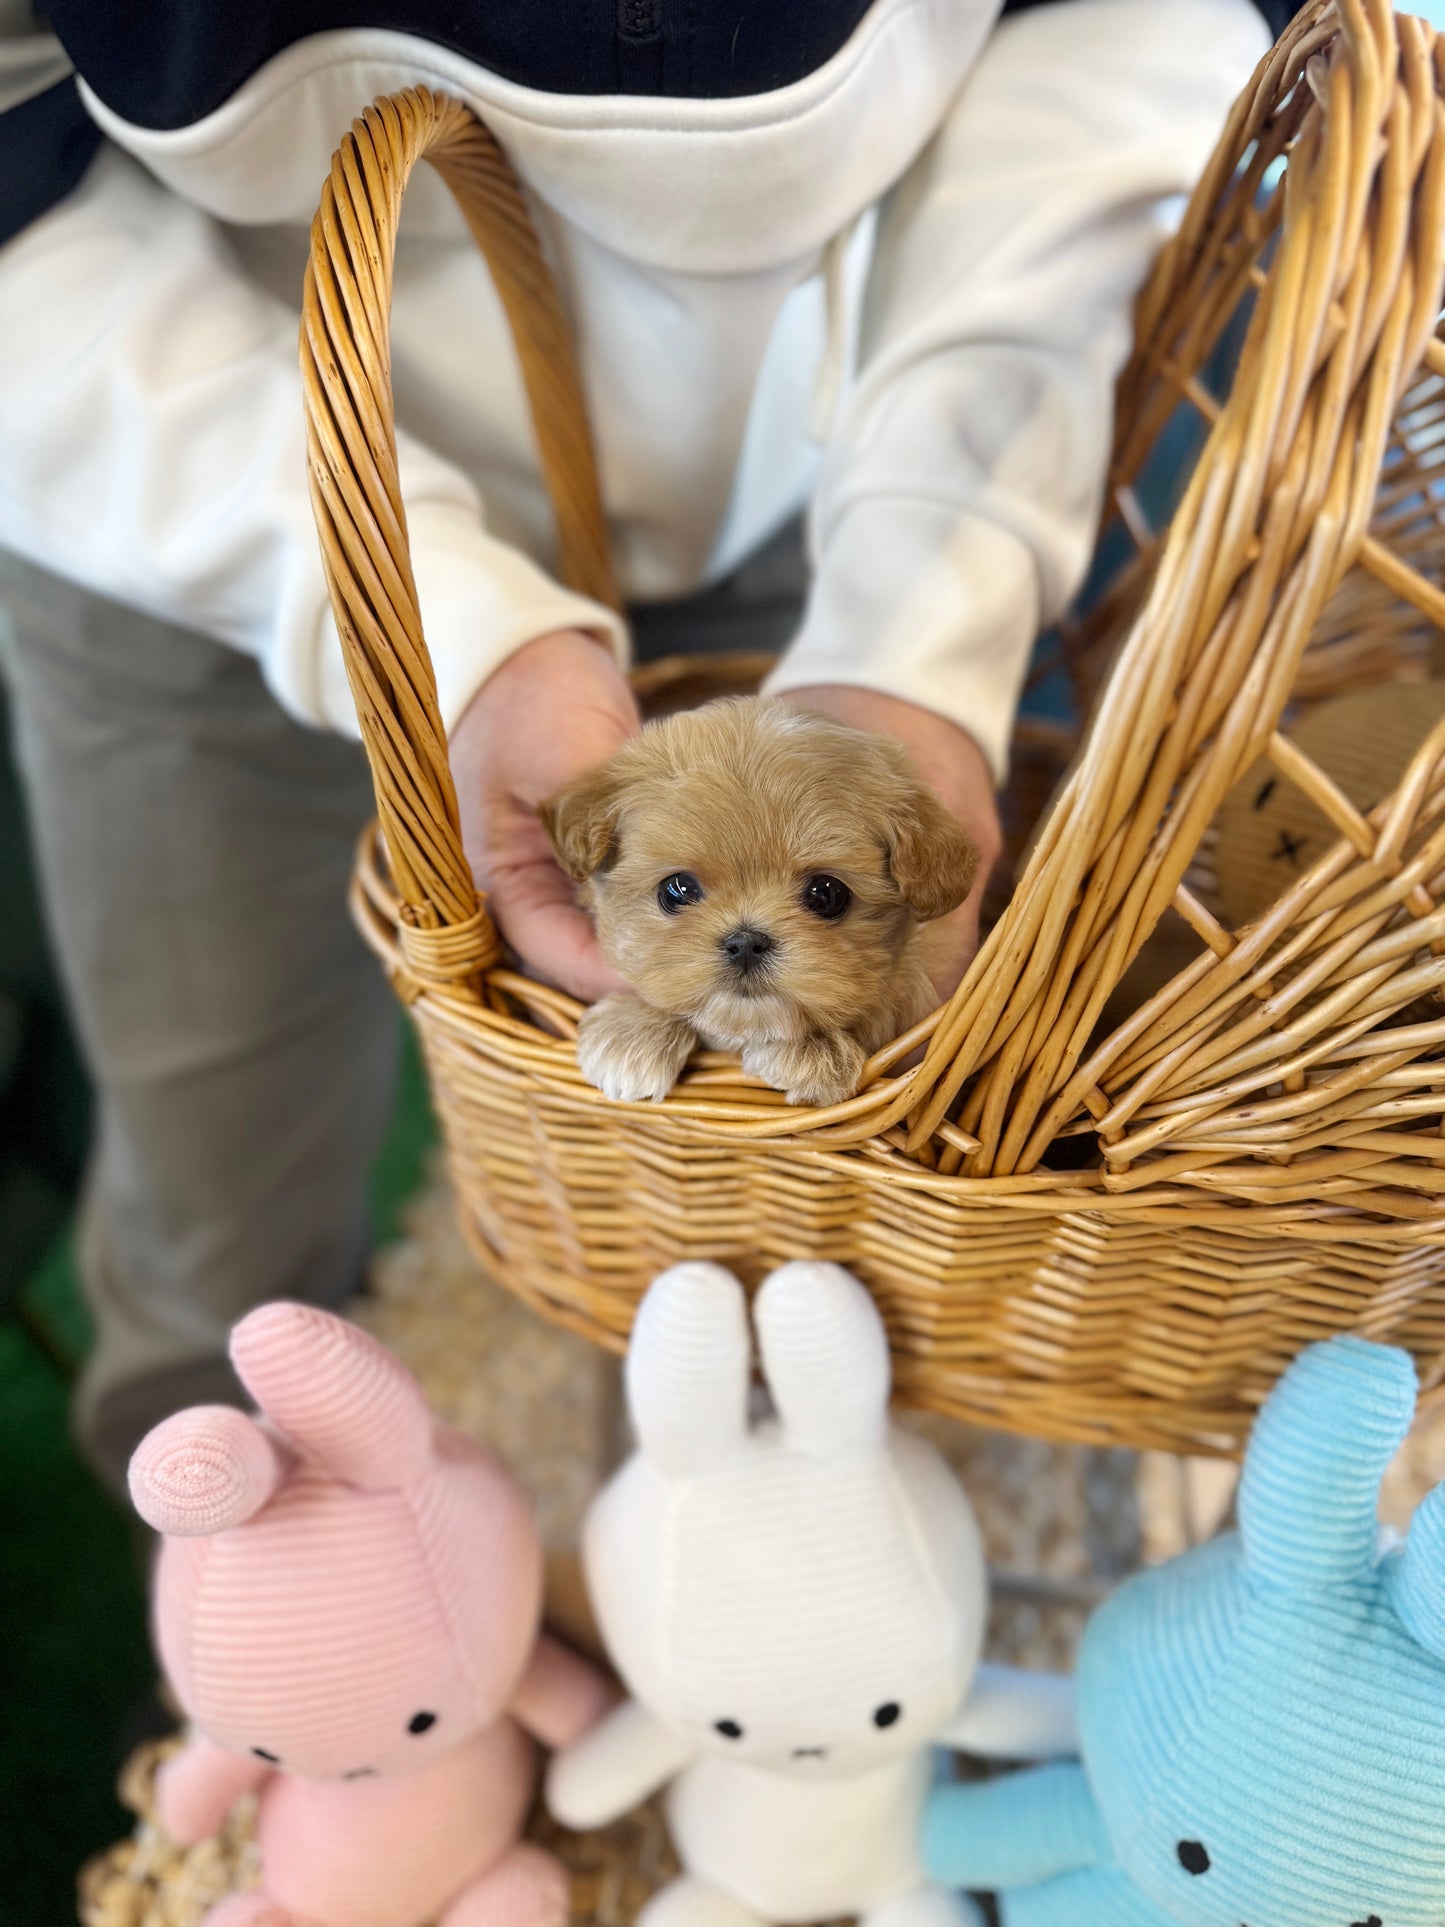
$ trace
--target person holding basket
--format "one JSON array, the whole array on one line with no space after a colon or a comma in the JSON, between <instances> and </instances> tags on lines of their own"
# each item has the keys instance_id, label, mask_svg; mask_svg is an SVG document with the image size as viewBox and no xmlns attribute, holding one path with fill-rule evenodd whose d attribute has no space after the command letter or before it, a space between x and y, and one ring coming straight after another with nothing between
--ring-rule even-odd
<instances>
[{"instance_id":1,"label":"person holding basket","mask_svg":"<svg viewBox=\"0 0 1445 1927\"><path fill-rule=\"evenodd\" d=\"M224 1335L253 1303L284 1296L334 1305L358 1287L366 1254L365 1186L392 1092L397 1036L388 989L347 922L345 885L370 796L307 495L296 337L309 223L337 141L372 99L420 84L463 101L490 127L519 176L574 324L618 581L642 628L750 639L781 578L799 588L771 692L902 742L989 863L1001 844L994 800L1031 646L1081 583L1105 481L1113 381L1129 345L1131 301L1238 92L1291 8L1235 0L820 0L769 10L730 0L580 0L566 8L331 0L272 10L66 0L0 0L0 641L53 937L100 1103L80 1249L97 1337L77 1402L84 1448L113 1486L147 1429L183 1405L238 1398ZM548 845L536 807L638 730L623 620L555 580L552 524L504 315L457 208L424 169L402 215L393 298L393 379L411 550L473 871L510 946L532 971L589 1002L618 987ZM981 881L949 926L954 981L976 946ZM806 565L788 533L807 514Z\"/></svg>"}]
</instances>

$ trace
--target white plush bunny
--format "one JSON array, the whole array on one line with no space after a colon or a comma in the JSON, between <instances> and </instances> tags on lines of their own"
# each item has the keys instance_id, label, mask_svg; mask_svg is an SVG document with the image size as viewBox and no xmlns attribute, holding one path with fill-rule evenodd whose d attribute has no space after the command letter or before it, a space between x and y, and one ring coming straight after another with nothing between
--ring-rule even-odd
<instances>
[{"instance_id":1,"label":"white plush bunny","mask_svg":"<svg viewBox=\"0 0 1445 1927\"><path fill-rule=\"evenodd\" d=\"M584 1534L586 1569L603 1637L633 1697L552 1764L547 1793L554 1816L575 1828L606 1824L670 1780L669 1821L685 1873L643 1910L644 1927L758 1927L859 1915L865 1927L952 1927L975 1918L967 1901L926 1884L917 1837L940 1743L1016 1759L1074 1750L1073 1708L1068 1684L979 1666L988 1595L978 1528L963 1489L933 1447L889 1423L889 1354L879 1314L862 1284L834 1265L795 1262L770 1276L754 1303L759 1350L775 1414L749 1427L751 1349L745 1293L731 1273L711 1264L685 1264L658 1278L641 1305L627 1360L628 1402L640 1447L593 1503Z\"/></svg>"}]
</instances>

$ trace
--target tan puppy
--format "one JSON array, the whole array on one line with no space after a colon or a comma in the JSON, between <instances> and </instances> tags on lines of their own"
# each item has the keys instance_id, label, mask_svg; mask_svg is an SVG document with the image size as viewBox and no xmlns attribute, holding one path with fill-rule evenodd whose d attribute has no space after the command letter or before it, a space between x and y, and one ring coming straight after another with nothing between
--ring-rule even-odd
<instances>
[{"instance_id":1,"label":"tan puppy","mask_svg":"<svg viewBox=\"0 0 1445 1927\"><path fill-rule=\"evenodd\" d=\"M612 1098L633 1101L665 1097L697 1045L740 1051L744 1068L800 1104L832 1105L855 1092L866 1057L928 1013L937 1001L918 942L919 925L952 911L968 894L978 854L898 744L769 699L722 700L650 725L611 760L549 801L541 812L558 857L593 916L604 955L635 989L606 998L581 1019L577 1061L588 1080Z\"/></svg>"}]
</instances>

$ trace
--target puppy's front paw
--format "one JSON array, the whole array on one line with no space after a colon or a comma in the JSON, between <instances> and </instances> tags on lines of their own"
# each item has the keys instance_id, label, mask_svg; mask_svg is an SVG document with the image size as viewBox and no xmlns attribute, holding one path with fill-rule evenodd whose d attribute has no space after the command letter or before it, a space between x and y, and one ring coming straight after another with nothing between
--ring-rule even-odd
<instances>
[{"instance_id":1,"label":"puppy's front paw","mask_svg":"<svg viewBox=\"0 0 1445 1927\"><path fill-rule=\"evenodd\" d=\"M860 1043L848 1033L819 1034L798 1041L757 1044L744 1049L741 1060L744 1070L785 1093L790 1104L828 1107L855 1094L866 1058Z\"/></svg>"},{"instance_id":2,"label":"puppy's front paw","mask_svg":"<svg viewBox=\"0 0 1445 1927\"><path fill-rule=\"evenodd\" d=\"M671 1091L697 1042L696 1034L686 1022L650 1006L634 996L618 992L588 1010L578 1024L577 1059L584 1078L611 1099L626 1102L659 1101Z\"/></svg>"}]
</instances>

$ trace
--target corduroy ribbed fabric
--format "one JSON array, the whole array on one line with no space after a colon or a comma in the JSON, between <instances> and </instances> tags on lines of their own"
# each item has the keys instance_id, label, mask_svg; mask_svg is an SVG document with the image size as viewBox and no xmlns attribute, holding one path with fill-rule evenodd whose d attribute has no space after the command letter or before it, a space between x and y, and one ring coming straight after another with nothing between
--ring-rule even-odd
<instances>
[{"instance_id":1,"label":"corduroy ribbed fabric","mask_svg":"<svg viewBox=\"0 0 1445 1927\"><path fill-rule=\"evenodd\" d=\"M569 1825L598 1825L670 1781L669 1820L685 1876L644 1908L640 1927L748 1927L858 1915L867 1927L952 1927L976 1917L967 1903L928 1882L919 1857L918 1830L934 1771L934 1744L957 1723L978 1668L986 1608L986 1577L978 1531L965 1493L936 1451L888 1423L889 1355L881 1320L866 1289L837 1266L798 1262L772 1274L756 1297L753 1323L775 1415L748 1425L751 1343L745 1295L737 1279L713 1264L684 1264L657 1279L640 1306L627 1361L628 1400L640 1448L593 1504L583 1533L587 1572L604 1640L634 1698L554 1763L547 1789L554 1814ZM1036 1757L1072 1740L1072 1703L1030 1694L1011 1723L1000 1670L991 1674L989 1728L1006 1757Z\"/></svg>"},{"instance_id":2,"label":"corduroy ribbed fabric","mask_svg":"<svg viewBox=\"0 0 1445 1927\"><path fill-rule=\"evenodd\" d=\"M602 1680L540 1633L541 1553L526 1495L496 1459L431 1417L414 1378L371 1337L325 1312L275 1303L250 1314L234 1331L230 1354L262 1417L218 1407L192 1408L156 1427L133 1456L130 1487L139 1512L164 1535L153 1597L157 1643L172 1686L200 1732L162 1772L158 1793L162 1823L184 1845L215 1832L241 1794L258 1790L262 1891L227 1910L220 1927L483 1927L563 1927L568 1886L560 1865L517 1842L535 1785L534 1735L555 1744L575 1738L608 1702Z\"/></svg>"},{"instance_id":3,"label":"corduroy ribbed fabric","mask_svg":"<svg viewBox=\"0 0 1445 1927\"><path fill-rule=\"evenodd\" d=\"M950 1787L935 1794L926 1824L925 1855L934 1876L972 1888L999 1887L1004 1927L1441 1927L1445 1906L1445 1487L1424 1502L1404 1547L1380 1556L1376 1513L1380 1480L1410 1426L1416 1398L1415 1370L1407 1353L1341 1337L1302 1353L1263 1408L1248 1450L1240 1495L1240 1530L1127 1583L1089 1624L1079 1658L1082 1769L1022 1774L989 1787Z\"/></svg>"}]
</instances>

